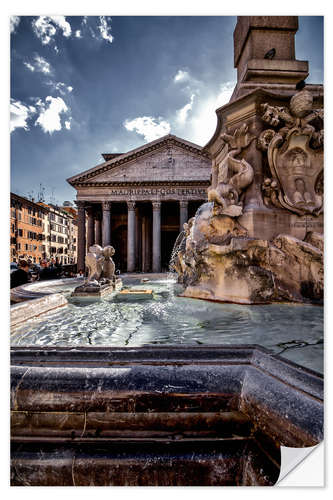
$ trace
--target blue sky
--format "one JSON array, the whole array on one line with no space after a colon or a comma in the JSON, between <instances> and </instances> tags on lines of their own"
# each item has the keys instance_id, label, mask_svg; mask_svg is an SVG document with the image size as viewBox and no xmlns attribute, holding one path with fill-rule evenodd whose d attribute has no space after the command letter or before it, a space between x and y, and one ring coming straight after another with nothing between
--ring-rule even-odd
<instances>
[{"instance_id":1,"label":"blue sky","mask_svg":"<svg viewBox=\"0 0 333 500\"><path fill-rule=\"evenodd\" d=\"M41 183L45 190L45 200L61 203L75 198L75 190L67 184L65 179L102 162L101 152L126 152L169 132L201 145L206 144L214 132L216 123L215 109L228 101L235 83L236 71L233 67L233 32L237 18L232 16L165 17L53 16L15 17L11 18L11 190L22 195L32 194L36 197ZM323 17L300 16L296 39L296 58L310 62L309 83L323 83Z\"/></svg>"}]
</instances>

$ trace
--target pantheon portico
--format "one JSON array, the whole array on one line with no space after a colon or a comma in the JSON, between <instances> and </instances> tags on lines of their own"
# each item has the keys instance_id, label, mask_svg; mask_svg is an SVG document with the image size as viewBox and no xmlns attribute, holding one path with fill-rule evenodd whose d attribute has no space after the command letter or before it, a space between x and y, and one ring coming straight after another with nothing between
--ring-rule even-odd
<instances>
[{"instance_id":1,"label":"pantheon portico","mask_svg":"<svg viewBox=\"0 0 333 500\"><path fill-rule=\"evenodd\" d=\"M194 215L198 207L207 200L207 188L210 182L211 163L207 153L197 145L170 134L123 154L103 154L104 162L66 180L77 190L78 222L78 269L83 269L86 251L94 243L105 246L111 244L116 250L114 260L118 269L122 272L128 271L157 272L167 270L169 261L174 243L185 222Z\"/></svg>"}]
</instances>

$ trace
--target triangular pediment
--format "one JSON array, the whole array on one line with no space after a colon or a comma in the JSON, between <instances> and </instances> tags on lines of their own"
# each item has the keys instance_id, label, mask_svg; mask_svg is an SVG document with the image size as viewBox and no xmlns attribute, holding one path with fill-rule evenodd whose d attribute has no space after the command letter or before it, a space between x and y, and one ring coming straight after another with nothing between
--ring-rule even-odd
<instances>
[{"instance_id":1,"label":"triangular pediment","mask_svg":"<svg viewBox=\"0 0 333 500\"><path fill-rule=\"evenodd\" d=\"M206 152L202 152L202 148L199 146L171 135L169 135L122 155L120 155L93 168L67 180L72 185L83 185L87 183L138 182L146 182L188 180L189 178L193 180L202 180L210 177L210 161Z\"/></svg>"}]
</instances>

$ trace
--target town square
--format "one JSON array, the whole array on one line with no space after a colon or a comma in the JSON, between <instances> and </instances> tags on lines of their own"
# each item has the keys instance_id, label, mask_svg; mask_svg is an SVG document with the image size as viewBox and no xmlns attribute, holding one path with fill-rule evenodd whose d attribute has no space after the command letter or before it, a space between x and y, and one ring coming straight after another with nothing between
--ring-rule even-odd
<instances>
[{"instance_id":1,"label":"town square","mask_svg":"<svg viewBox=\"0 0 333 500\"><path fill-rule=\"evenodd\" d=\"M11 172L10 221L11 486L273 486L281 480L281 448L311 448L323 442L324 177L323 16L43 16L11 16Z\"/></svg>"}]
</instances>

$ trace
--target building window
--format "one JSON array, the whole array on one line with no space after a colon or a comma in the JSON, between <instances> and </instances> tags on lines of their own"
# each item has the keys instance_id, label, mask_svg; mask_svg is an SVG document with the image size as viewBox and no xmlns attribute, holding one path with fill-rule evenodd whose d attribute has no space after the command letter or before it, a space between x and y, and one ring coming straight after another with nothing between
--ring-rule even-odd
<instances>
[{"instance_id":1,"label":"building window","mask_svg":"<svg viewBox=\"0 0 333 500\"><path fill-rule=\"evenodd\" d=\"M18 236L23 237L24 233L22 229L18 229Z\"/></svg>"}]
</instances>

